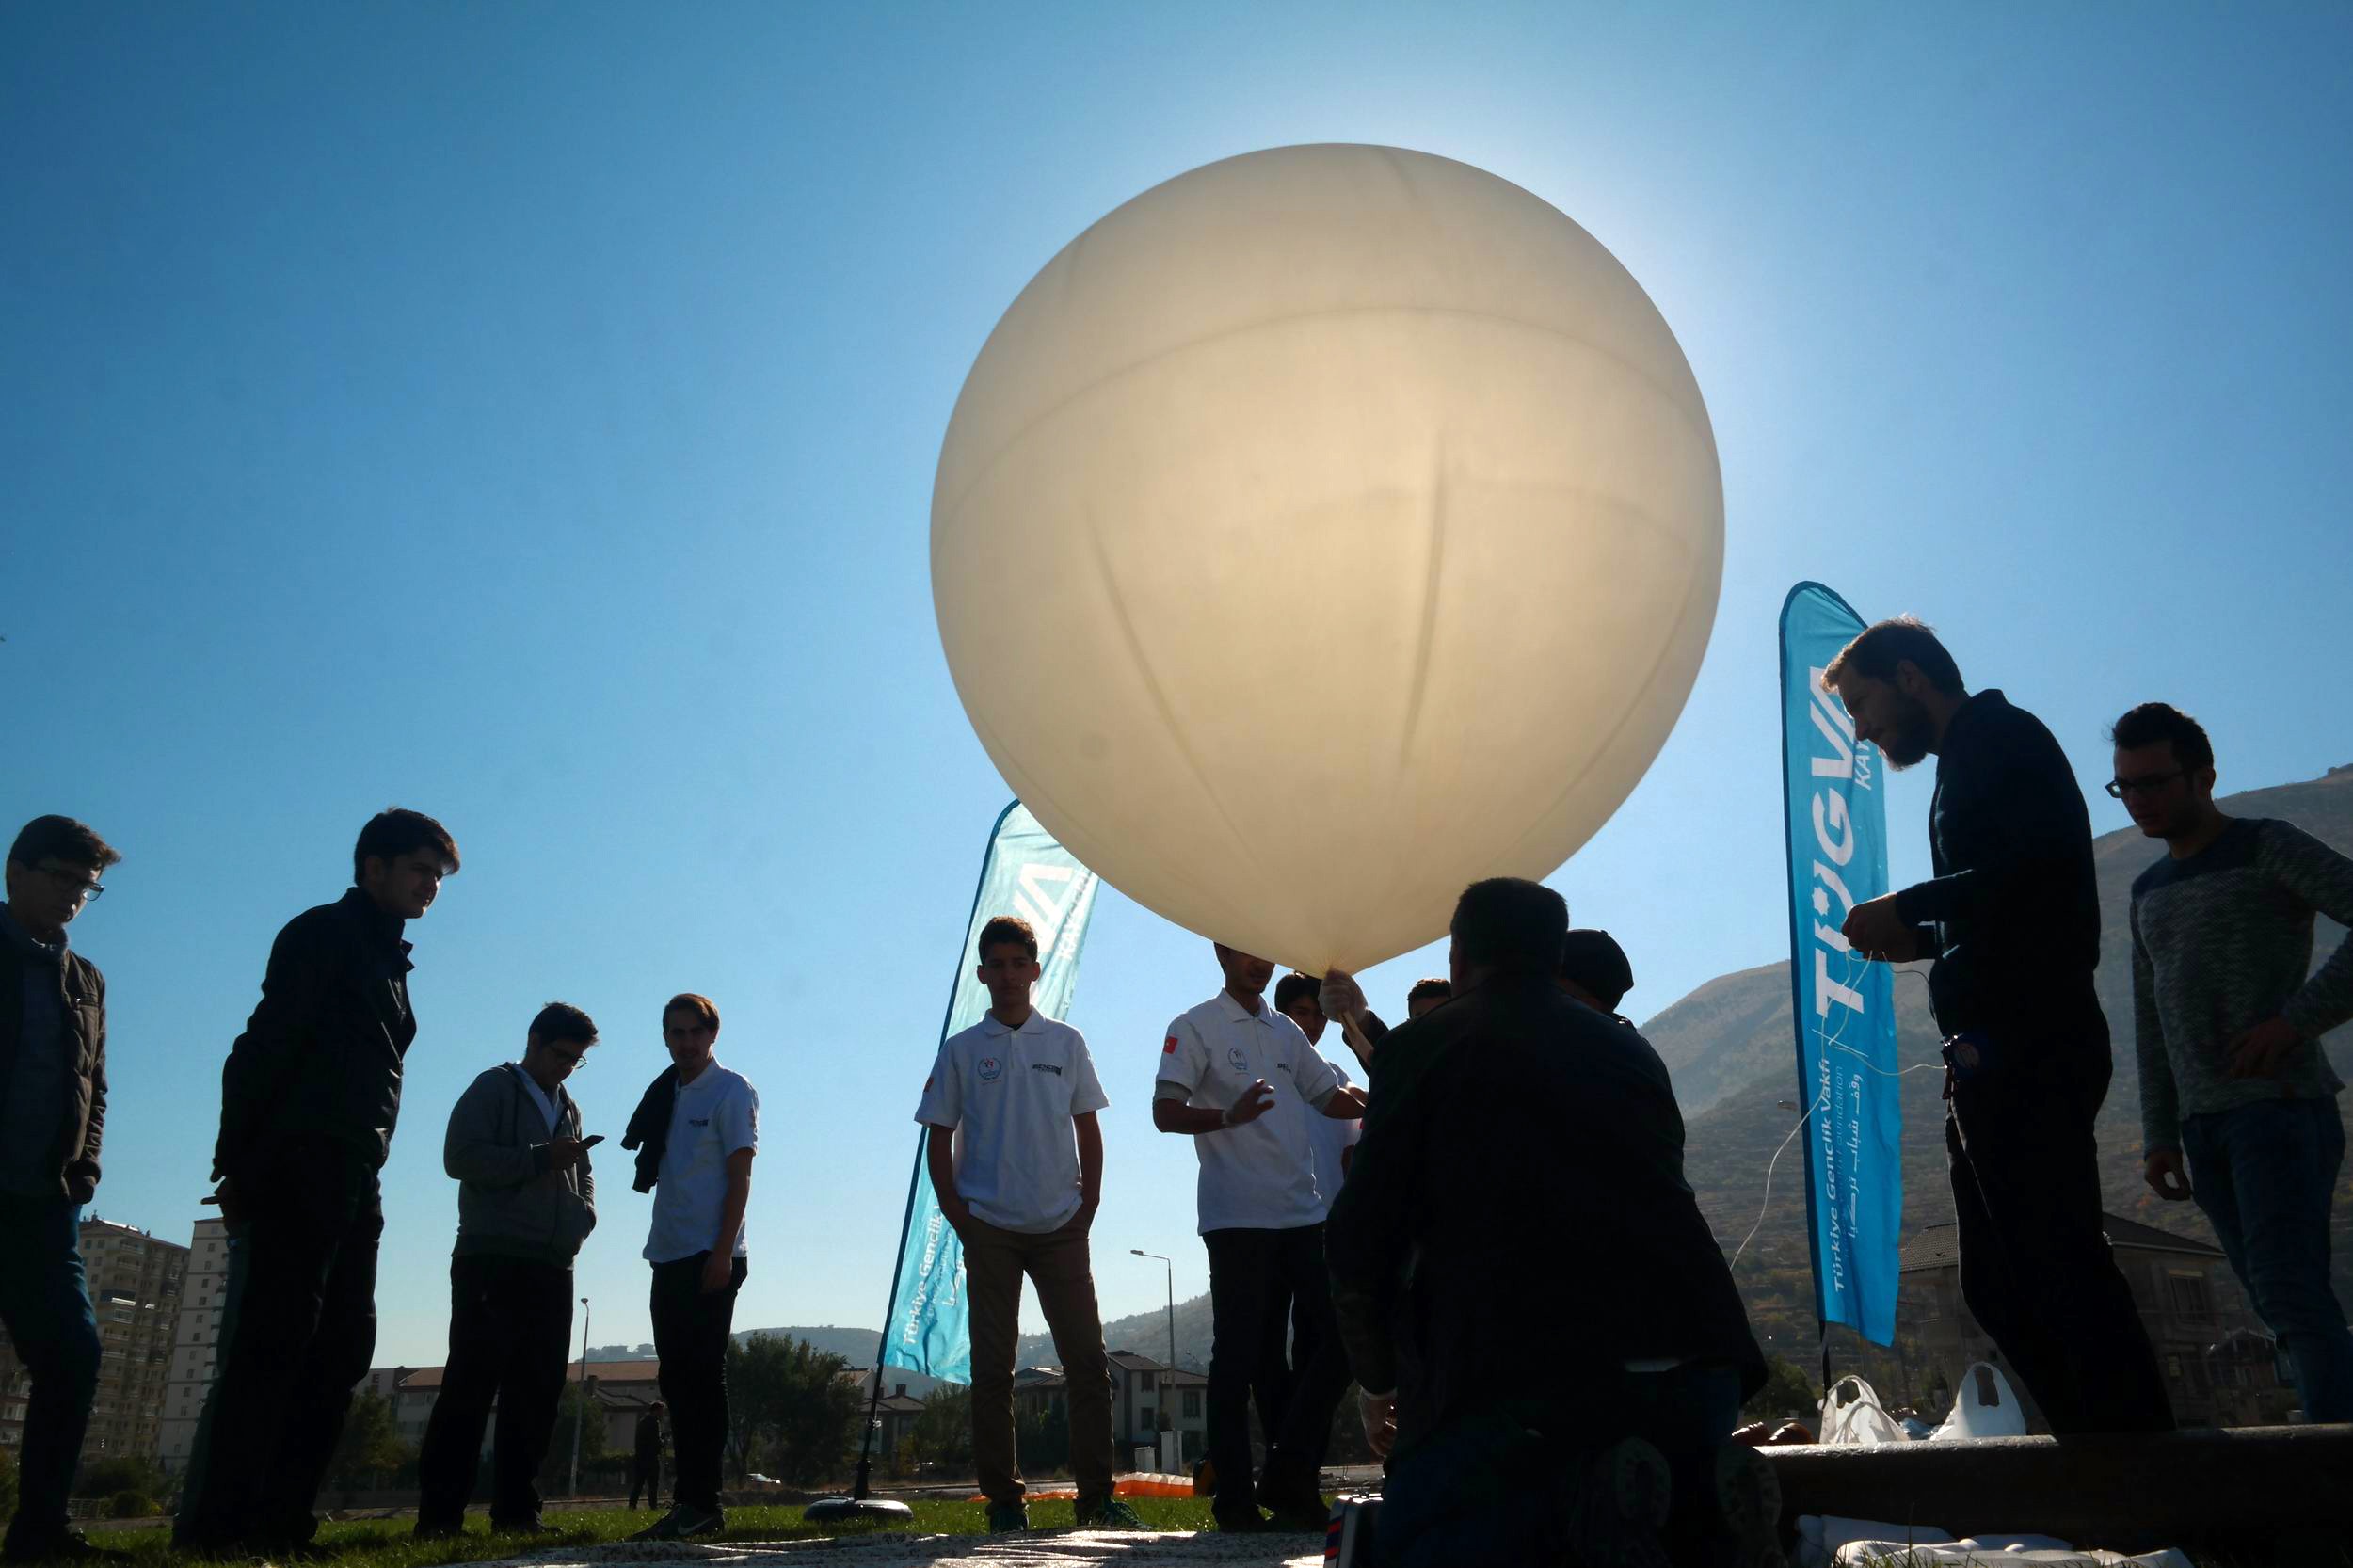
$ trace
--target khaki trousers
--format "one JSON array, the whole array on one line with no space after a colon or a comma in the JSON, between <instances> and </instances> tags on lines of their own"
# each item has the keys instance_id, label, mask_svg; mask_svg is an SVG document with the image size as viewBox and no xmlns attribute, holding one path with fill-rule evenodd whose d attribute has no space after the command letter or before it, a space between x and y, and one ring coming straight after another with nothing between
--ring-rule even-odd
<instances>
[{"instance_id":1,"label":"khaki trousers","mask_svg":"<svg viewBox=\"0 0 2353 1568\"><path fill-rule=\"evenodd\" d=\"M1074 1224L1048 1234L1026 1234L999 1229L974 1218L965 1246L972 1361L973 1450L979 1489L993 1503L1019 1502L1026 1491L1016 1473L1012 1389L1022 1278L1026 1274L1034 1288L1065 1375L1071 1442L1071 1465L1080 1505L1112 1496L1112 1409L1110 1374L1092 1275L1088 1236Z\"/></svg>"}]
</instances>

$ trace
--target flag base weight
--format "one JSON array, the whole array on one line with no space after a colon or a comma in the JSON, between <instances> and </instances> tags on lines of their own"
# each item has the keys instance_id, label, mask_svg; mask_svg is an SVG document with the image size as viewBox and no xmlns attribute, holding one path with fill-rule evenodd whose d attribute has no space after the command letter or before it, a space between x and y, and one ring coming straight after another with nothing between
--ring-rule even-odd
<instances>
[{"instance_id":1,"label":"flag base weight","mask_svg":"<svg viewBox=\"0 0 2353 1568\"><path fill-rule=\"evenodd\" d=\"M804 1519L811 1523L852 1521L879 1521L912 1524L912 1512L908 1505L896 1501L872 1497L839 1496L813 1501L805 1507Z\"/></svg>"}]
</instances>

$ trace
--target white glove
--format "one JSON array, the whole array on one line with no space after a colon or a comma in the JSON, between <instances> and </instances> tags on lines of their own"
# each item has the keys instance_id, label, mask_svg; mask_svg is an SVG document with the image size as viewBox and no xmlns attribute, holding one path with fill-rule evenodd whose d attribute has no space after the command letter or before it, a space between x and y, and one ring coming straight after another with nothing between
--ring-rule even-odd
<instances>
[{"instance_id":1,"label":"white glove","mask_svg":"<svg viewBox=\"0 0 2353 1568\"><path fill-rule=\"evenodd\" d=\"M1366 1001L1360 987L1347 971L1336 968L1327 972L1321 982L1319 993L1319 1006L1328 1020L1338 1021L1366 1009Z\"/></svg>"}]
</instances>

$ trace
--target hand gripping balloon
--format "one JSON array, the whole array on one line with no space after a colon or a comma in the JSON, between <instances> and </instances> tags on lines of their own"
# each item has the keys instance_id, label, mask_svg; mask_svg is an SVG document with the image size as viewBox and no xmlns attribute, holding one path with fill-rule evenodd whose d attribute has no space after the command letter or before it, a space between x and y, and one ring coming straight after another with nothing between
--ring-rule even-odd
<instances>
[{"instance_id":1,"label":"hand gripping balloon","mask_svg":"<svg viewBox=\"0 0 2353 1568\"><path fill-rule=\"evenodd\" d=\"M966 381L943 442L932 507L935 606L949 666L982 744L1023 802L1076 856L1138 902L1193 931L1309 972L1369 966L1441 935L1460 888L1482 875L1546 875L1597 831L1650 765L1686 700L1709 636L1722 565L1722 500L1714 440L1698 387L1670 329L1633 277L1583 229L1529 192L1471 167L1424 153L1364 145L1277 148L1209 165L1153 188L1096 222L1050 261L1004 312Z\"/></svg>"}]
</instances>

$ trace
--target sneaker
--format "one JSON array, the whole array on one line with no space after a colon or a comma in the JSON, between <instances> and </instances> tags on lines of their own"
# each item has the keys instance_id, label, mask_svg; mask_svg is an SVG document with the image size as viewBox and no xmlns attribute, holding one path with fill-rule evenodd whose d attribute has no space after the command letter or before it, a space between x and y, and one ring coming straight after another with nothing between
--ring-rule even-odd
<instances>
[{"instance_id":1,"label":"sneaker","mask_svg":"<svg viewBox=\"0 0 2353 1568\"><path fill-rule=\"evenodd\" d=\"M1777 1475L1771 1465L1749 1447L1727 1443L1718 1448L1712 1463L1712 1485L1703 1503L1706 1516L1699 1523L1709 1546L1705 1561L1715 1568L1789 1568L1780 1544L1781 1495Z\"/></svg>"},{"instance_id":2,"label":"sneaker","mask_svg":"<svg viewBox=\"0 0 2353 1568\"><path fill-rule=\"evenodd\" d=\"M725 1518L723 1510L707 1510L677 1502L664 1516L647 1528L629 1537L632 1541L671 1541L715 1535L724 1528Z\"/></svg>"},{"instance_id":3,"label":"sneaker","mask_svg":"<svg viewBox=\"0 0 2353 1568\"><path fill-rule=\"evenodd\" d=\"M1094 1529L1142 1530L1149 1528L1131 1506L1114 1496L1079 1503L1073 1508L1076 1528Z\"/></svg>"},{"instance_id":4,"label":"sneaker","mask_svg":"<svg viewBox=\"0 0 2353 1568\"><path fill-rule=\"evenodd\" d=\"M1672 1505L1671 1475L1663 1454L1640 1438L1625 1438L1609 1447L1591 1461L1574 1501L1568 1528L1569 1560L1590 1568L1674 1568L1661 1537Z\"/></svg>"},{"instance_id":5,"label":"sneaker","mask_svg":"<svg viewBox=\"0 0 2353 1568\"><path fill-rule=\"evenodd\" d=\"M987 1509L985 1528L988 1533L1007 1533L1026 1531L1031 1528L1024 1502L1016 1500L1008 1502L991 1502Z\"/></svg>"},{"instance_id":6,"label":"sneaker","mask_svg":"<svg viewBox=\"0 0 2353 1568\"><path fill-rule=\"evenodd\" d=\"M1254 1533L1265 1531L1268 1528L1266 1520L1256 1505L1237 1509L1214 1508L1212 1516L1215 1528L1223 1533Z\"/></svg>"}]
</instances>

